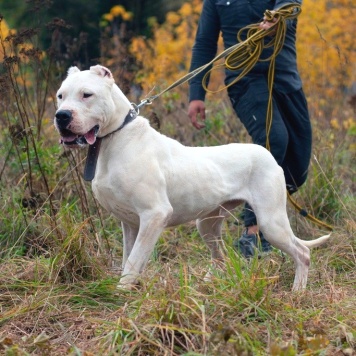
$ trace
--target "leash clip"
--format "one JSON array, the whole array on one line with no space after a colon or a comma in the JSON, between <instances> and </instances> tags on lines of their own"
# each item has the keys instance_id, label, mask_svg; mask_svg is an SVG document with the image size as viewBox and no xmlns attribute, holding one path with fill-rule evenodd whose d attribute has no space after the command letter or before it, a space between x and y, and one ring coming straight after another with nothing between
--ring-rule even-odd
<instances>
[{"instance_id":1,"label":"leash clip","mask_svg":"<svg viewBox=\"0 0 356 356\"><path fill-rule=\"evenodd\" d=\"M153 99L149 98L143 99L139 104L133 103L131 103L133 107L137 114L138 116L139 114L140 108L146 105L150 105L152 104L154 97L153 98Z\"/></svg>"},{"instance_id":2,"label":"leash clip","mask_svg":"<svg viewBox=\"0 0 356 356\"><path fill-rule=\"evenodd\" d=\"M153 101L154 100L150 98L146 98L146 99L141 100L140 105L139 103L137 107L139 108L146 105L151 105Z\"/></svg>"}]
</instances>

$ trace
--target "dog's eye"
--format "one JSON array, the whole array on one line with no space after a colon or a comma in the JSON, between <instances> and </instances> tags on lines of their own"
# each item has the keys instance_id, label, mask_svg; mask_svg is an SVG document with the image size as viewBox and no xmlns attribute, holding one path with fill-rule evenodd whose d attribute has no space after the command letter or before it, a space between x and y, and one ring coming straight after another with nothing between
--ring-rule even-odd
<instances>
[{"instance_id":1,"label":"dog's eye","mask_svg":"<svg viewBox=\"0 0 356 356\"><path fill-rule=\"evenodd\" d=\"M57 98L58 96L58 99L62 99L62 94L58 94Z\"/></svg>"},{"instance_id":2,"label":"dog's eye","mask_svg":"<svg viewBox=\"0 0 356 356\"><path fill-rule=\"evenodd\" d=\"M84 93L83 96L83 98L88 98L92 96L93 94L88 93Z\"/></svg>"}]
</instances>

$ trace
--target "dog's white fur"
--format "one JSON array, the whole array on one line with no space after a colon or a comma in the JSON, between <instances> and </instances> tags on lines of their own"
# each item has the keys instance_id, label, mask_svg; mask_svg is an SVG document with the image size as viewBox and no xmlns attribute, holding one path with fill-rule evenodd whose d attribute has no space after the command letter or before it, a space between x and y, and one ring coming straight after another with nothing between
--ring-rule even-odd
<instances>
[{"instance_id":1,"label":"dog's white fur","mask_svg":"<svg viewBox=\"0 0 356 356\"><path fill-rule=\"evenodd\" d=\"M94 125L99 125L99 137L108 136L103 139L92 186L95 195L100 204L122 222L124 251L122 264L123 270L120 286L127 287L134 285L149 259L156 243L164 228L195 220L200 234L210 249L213 259L222 259L220 248L222 222L231 210L243 201L249 202L257 217L259 226L267 240L273 245L291 256L297 266L292 290L300 290L306 287L310 258L309 247L317 246L327 241L329 234L312 241L303 241L293 234L286 212L286 191L283 171L269 152L261 146L252 144L231 144L214 147L187 147L174 140L159 133L151 127L146 119L139 116L119 131L112 134L123 122L132 105L114 82L113 76L107 68L97 65L84 72L73 66L58 91L58 112L64 110L71 111L73 119L68 128L74 135L85 135Z\"/></svg>"}]
</instances>

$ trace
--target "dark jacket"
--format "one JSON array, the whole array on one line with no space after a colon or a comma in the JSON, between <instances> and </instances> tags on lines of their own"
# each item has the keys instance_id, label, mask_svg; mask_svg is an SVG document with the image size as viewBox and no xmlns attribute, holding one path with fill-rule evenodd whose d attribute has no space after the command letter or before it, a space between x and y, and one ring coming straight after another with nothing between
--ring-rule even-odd
<instances>
[{"instance_id":1,"label":"dark jacket","mask_svg":"<svg viewBox=\"0 0 356 356\"><path fill-rule=\"evenodd\" d=\"M221 32L225 49L237 43L237 34L240 29L250 24L261 22L263 18L265 10L271 10L280 8L283 5L290 3L296 3L301 4L301 1L245 0L204 0L203 8L199 22L194 46L193 47L191 66L190 70L193 70L211 61L216 56L218 38ZM274 90L284 93L289 93L300 89L302 85L297 68L295 43L296 39L296 32L297 20L288 20L287 31L284 45L281 51L276 58L276 63L274 85ZM248 75L234 85L234 93L238 95L243 93L248 82L259 76L267 76L269 64L269 62L258 62ZM204 100L206 93L202 86L202 78L205 74L202 73L190 80L190 87L189 100ZM226 71L225 84L230 83L236 76L236 72ZM273 48L263 50L262 57L267 58Z\"/></svg>"}]
</instances>

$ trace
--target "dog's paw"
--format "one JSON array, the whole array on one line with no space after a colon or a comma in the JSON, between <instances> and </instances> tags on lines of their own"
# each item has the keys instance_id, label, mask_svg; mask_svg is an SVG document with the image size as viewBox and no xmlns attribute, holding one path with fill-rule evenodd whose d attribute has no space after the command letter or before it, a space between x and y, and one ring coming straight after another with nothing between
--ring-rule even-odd
<instances>
[{"instance_id":1,"label":"dog's paw","mask_svg":"<svg viewBox=\"0 0 356 356\"><path fill-rule=\"evenodd\" d=\"M226 272L226 267L224 261L216 260L214 260L211 267L210 267L208 271L203 278L203 281L206 282L212 282L213 278L218 274L225 274Z\"/></svg>"},{"instance_id":2,"label":"dog's paw","mask_svg":"<svg viewBox=\"0 0 356 356\"><path fill-rule=\"evenodd\" d=\"M213 275L210 269L205 275L203 278L203 281L207 283L211 282L212 280Z\"/></svg>"},{"instance_id":3,"label":"dog's paw","mask_svg":"<svg viewBox=\"0 0 356 356\"><path fill-rule=\"evenodd\" d=\"M134 291L139 289L140 288L140 284L137 279L132 276L126 275L121 278L116 288L119 290Z\"/></svg>"}]
</instances>

